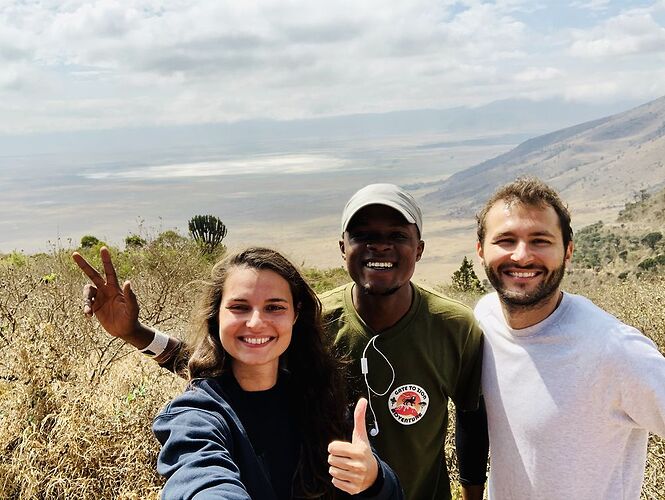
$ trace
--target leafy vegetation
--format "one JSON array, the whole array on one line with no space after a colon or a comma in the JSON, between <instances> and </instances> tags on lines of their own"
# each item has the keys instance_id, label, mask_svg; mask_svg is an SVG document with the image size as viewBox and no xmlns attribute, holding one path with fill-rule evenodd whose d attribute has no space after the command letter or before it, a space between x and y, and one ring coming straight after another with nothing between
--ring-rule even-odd
<instances>
[{"instance_id":1,"label":"leafy vegetation","mask_svg":"<svg viewBox=\"0 0 665 500\"><path fill-rule=\"evenodd\" d=\"M96 237L92 235L84 235L81 239L80 244L82 249L83 248L91 248L95 246L100 244L100 240Z\"/></svg>"},{"instance_id":2,"label":"leafy vegetation","mask_svg":"<svg viewBox=\"0 0 665 500\"><path fill-rule=\"evenodd\" d=\"M616 223L606 224L600 221L580 229L575 236L575 248L573 263L576 268L609 272L625 279L632 274L637 277L647 273L657 273L665 270L665 239L660 229L665 215L665 189L652 195L643 190L635 196L635 200L626 204L620 213Z\"/></svg>"},{"instance_id":3,"label":"leafy vegetation","mask_svg":"<svg viewBox=\"0 0 665 500\"><path fill-rule=\"evenodd\" d=\"M129 234L125 239L125 244L126 248L143 248L147 243L147 241L139 235L135 234Z\"/></svg>"},{"instance_id":4,"label":"leafy vegetation","mask_svg":"<svg viewBox=\"0 0 665 500\"><path fill-rule=\"evenodd\" d=\"M452 284L451 286L462 292L475 292L482 293L486 291L485 288L478 278L473 268L473 262L465 256L459 269L454 272L451 278Z\"/></svg>"}]
</instances>

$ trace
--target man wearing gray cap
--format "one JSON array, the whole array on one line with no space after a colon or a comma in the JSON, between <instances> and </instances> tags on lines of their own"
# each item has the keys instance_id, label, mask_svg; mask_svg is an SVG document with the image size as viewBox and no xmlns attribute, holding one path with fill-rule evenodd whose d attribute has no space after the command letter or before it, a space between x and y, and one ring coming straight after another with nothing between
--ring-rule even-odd
<instances>
[{"instance_id":1,"label":"man wearing gray cap","mask_svg":"<svg viewBox=\"0 0 665 500\"><path fill-rule=\"evenodd\" d=\"M455 402L459 428L465 429L465 441L457 447L464 499L482 499L487 455L486 426L483 411L463 411L478 409L482 355L482 336L470 309L460 303L411 282L416 263L421 258L424 248L421 211L412 196L393 184L372 184L356 192L347 203L342 215L340 249L353 282L321 295L324 312L324 325L339 354L348 360L349 377L355 396L366 395L369 400L369 431L373 445L379 454L397 473L407 497L413 499L449 499L451 495L444 454L448 416L447 405L449 398ZM85 309L86 314L95 313L103 327L111 334L122 338L170 369L181 347L180 341L139 324L137 300L127 285L122 289L110 281L102 287L87 285L86 296L90 302ZM74 258L89 277L96 272L78 255ZM131 328L121 327L112 318L132 316ZM101 259L113 270L107 253ZM109 304L128 311L110 310ZM122 294L124 300L113 300Z\"/></svg>"},{"instance_id":2,"label":"man wearing gray cap","mask_svg":"<svg viewBox=\"0 0 665 500\"><path fill-rule=\"evenodd\" d=\"M448 399L453 398L461 420L470 415L462 411L478 408L482 342L482 338L470 308L410 281L424 248L421 211L412 196L392 184L374 184L365 187L353 195L345 207L342 218L340 249L353 282L321 295L325 313L339 353L351 361L349 368L352 385L368 396L371 418L370 431L376 451L397 472L408 498L450 498L449 482L443 454L448 419L447 408ZM481 463L473 473L464 461L460 465L465 498L472 498L472 492L481 498L484 468L482 453L471 453L471 462Z\"/></svg>"}]
</instances>

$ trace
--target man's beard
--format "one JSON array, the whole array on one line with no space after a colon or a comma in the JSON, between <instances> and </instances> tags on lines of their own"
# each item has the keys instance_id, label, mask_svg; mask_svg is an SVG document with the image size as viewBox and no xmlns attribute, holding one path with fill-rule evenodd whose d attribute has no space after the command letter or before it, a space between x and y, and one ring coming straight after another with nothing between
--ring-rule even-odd
<instances>
[{"instance_id":1,"label":"man's beard","mask_svg":"<svg viewBox=\"0 0 665 500\"><path fill-rule=\"evenodd\" d=\"M501 275L501 265L497 273L488 266L484 266L488 279L497 292L502 303L511 309L537 309L541 306L558 291L560 285L565 273L565 262L562 262L560 266L549 273L539 284L533 291L510 290L505 287ZM535 269L534 267L519 268L523 270Z\"/></svg>"}]
</instances>

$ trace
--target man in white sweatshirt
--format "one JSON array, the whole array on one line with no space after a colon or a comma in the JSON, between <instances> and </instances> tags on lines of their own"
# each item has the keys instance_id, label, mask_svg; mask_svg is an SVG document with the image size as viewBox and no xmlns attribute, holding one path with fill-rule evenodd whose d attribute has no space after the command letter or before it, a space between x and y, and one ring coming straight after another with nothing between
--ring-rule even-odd
<instances>
[{"instance_id":1,"label":"man in white sweatshirt","mask_svg":"<svg viewBox=\"0 0 665 500\"><path fill-rule=\"evenodd\" d=\"M652 342L638 331L605 312L583 297L562 292L561 282L573 251L569 212L555 191L537 179L521 178L499 189L479 213L477 250L489 280L497 291L480 300L474 311L486 335L482 381L488 417L491 461L489 488L490 499L513 499L639 499L643 479L648 431L665 437L665 359Z\"/></svg>"}]
</instances>

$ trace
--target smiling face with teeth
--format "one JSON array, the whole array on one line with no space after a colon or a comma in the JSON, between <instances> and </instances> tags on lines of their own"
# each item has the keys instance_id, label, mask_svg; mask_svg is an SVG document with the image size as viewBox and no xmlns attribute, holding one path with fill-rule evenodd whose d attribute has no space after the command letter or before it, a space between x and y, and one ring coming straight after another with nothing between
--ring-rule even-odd
<instances>
[{"instance_id":1,"label":"smiling face with teeth","mask_svg":"<svg viewBox=\"0 0 665 500\"><path fill-rule=\"evenodd\" d=\"M383 205L368 205L357 212L350 221L340 243L340 248L350 276L364 293L375 296L392 295L409 283L415 269L415 264L421 257L425 244L420 238L416 225L408 222L396 209Z\"/></svg>"},{"instance_id":2,"label":"smiling face with teeth","mask_svg":"<svg viewBox=\"0 0 665 500\"><path fill-rule=\"evenodd\" d=\"M296 315L289 283L274 271L240 266L231 269L224 283L224 290L219 311L219 335L222 346L231 358L231 367L234 375L239 382L247 380L271 387L276 382L280 356L285 352L291 341L292 331Z\"/></svg>"},{"instance_id":3,"label":"smiling face with teeth","mask_svg":"<svg viewBox=\"0 0 665 500\"><path fill-rule=\"evenodd\" d=\"M504 307L504 312L531 312L530 321L534 324L548 316L556 307L560 294L560 284L564 275L566 263L570 261L573 249L572 240L565 248L562 232L556 211L550 205L538 206L528 205L519 202L507 203L503 200L499 200L489 209L485 222L485 236L483 241L477 244L477 250L489 280L497 291Z\"/></svg>"}]
</instances>

